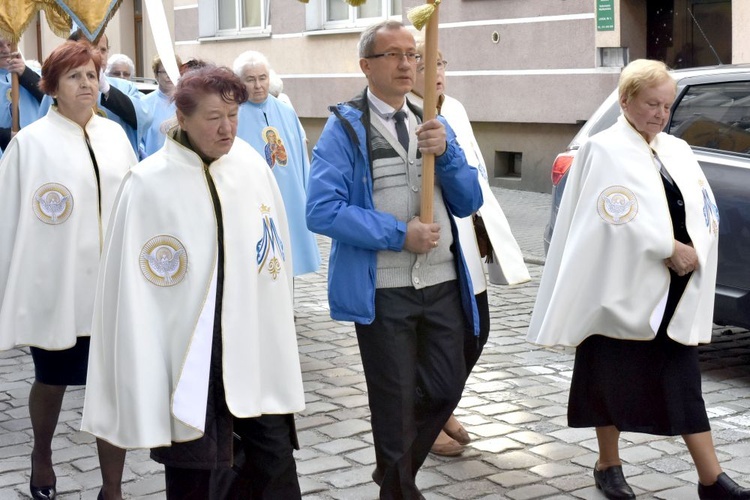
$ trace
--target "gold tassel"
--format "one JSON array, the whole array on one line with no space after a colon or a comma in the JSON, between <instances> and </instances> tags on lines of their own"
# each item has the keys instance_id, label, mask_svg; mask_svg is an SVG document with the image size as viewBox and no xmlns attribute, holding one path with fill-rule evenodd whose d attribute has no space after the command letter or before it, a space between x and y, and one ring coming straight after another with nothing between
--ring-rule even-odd
<instances>
[{"instance_id":1,"label":"gold tassel","mask_svg":"<svg viewBox=\"0 0 750 500\"><path fill-rule=\"evenodd\" d=\"M433 14L437 6L440 4L441 0L435 0L434 4L429 3L424 5L412 8L407 12L407 16L417 30L421 30L427 23Z\"/></svg>"},{"instance_id":2,"label":"gold tassel","mask_svg":"<svg viewBox=\"0 0 750 500\"><path fill-rule=\"evenodd\" d=\"M362 5L367 1L365 0L345 0L345 2L352 6L357 7Z\"/></svg>"}]
</instances>

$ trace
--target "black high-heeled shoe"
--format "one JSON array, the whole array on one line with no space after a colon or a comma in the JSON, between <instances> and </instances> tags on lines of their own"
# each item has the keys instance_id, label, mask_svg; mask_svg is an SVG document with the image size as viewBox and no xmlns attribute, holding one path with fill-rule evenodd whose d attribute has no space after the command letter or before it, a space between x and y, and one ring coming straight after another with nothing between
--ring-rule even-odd
<instances>
[{"instance_id":1,"label":"black high-heeled shoe","mask_svg":"<svg viewBox=\"0 0 750 500\"><path fill-rule=\"evenodd\" d=\"M37 500L54 500L56 497L56 477L53 484L49 486L45 486L39 487L33 485L32 480L33 482L34 472L33 460L32 458L31 471L31 475L29 481L29 486L30 492L32 499Z\"/></svg>"},{"instance_id":2,"label":"black high-heeled shoe","mask_svg":"<svg viewBox=\"0 0 750 500\"><path fill-rule=\"evenodd\" d=\"M700 483L698 485L698 495L701 500L717 500L740 499L750 499L750 489L743 488L731 479L727 474L722 472L717 478L716 482L712 485L706 486Z\"/></svg>"}]
</instances>

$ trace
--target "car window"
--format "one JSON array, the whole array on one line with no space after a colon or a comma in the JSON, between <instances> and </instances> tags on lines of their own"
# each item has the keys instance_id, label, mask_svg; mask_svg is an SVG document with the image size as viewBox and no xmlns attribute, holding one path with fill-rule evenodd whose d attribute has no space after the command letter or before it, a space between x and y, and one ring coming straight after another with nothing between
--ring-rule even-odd
<instances>
[{"instance_id":1,"label":"car window","mask_svg":"<svg viewBox=\"0 0 750 500\"><path fill-rule=\"evenodd\" d=\"M690 86L675 107L668 132L684 140L694 147L700 147L736 153L750 153L750 81L740 81Z\"/></svg>"}]
</instances>

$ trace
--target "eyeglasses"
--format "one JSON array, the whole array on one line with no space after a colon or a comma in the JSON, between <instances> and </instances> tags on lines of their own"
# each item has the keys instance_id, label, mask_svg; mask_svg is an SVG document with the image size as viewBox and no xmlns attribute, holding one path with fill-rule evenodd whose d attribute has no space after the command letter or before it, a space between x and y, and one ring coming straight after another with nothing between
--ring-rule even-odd
<instances>
[{"instance_id":1,"label":"eyeglasses","mask_svg":"<svg viewBox=\"0 0 750 500\"><path fill-rule=\"evenodd\" d=\"M109 76L116 77L124 79L128 79L131 77L131 73L126 71L113 71L109 73Z\"/></svg>"},{"instance_id":2,"label":"eyeglasses","mask_svg":"<svg viewBox=\"0 0 750 500\"><path fill-rule=\"evenodd\" d=\"M436 66L438 71L444 71L448 63L448 61L444 60L438 60L437 62L437 66ZM420 64L417 68L417 72L421 73L424 72L425 67L424 64ZM421 59L420 57L420 61L421 63Z\"/></svg>"},{"instance_id":3,"label":"eyeglasses","mask_svg":"<svg viewBox=\"0 0 750 500\"><path fill-rule=\"evenodd\" d=\"M157 70L155 73L157 77L161 75L165 75L168 73L164 70Z\"/></svg>"},{"instance_id":4,"label":"eyeglasses","mask_svg":"<svg viewBox=\"0 0 750 500\"><path fill-rule=\"evenodd\" d=\"M411 52L386 52L384 53L374 54L364 57L367 59L384 58L389 61L394 62L400 62L405 56L409 63L414 63L419 59L419 54Z\"/></svg>"}]
</instances>

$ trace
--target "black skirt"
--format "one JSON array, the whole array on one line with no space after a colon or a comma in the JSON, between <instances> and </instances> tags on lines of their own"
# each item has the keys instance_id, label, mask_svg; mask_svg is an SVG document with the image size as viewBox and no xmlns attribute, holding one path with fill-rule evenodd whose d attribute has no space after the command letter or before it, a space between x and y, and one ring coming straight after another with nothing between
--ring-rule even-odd
<instances>
[{"instance_id":1,"label":"black skirt","mask_svg":"<svg viewBox=\"0 0 750 500\"><path fill-rule=\"evenodd\" d=\"M85 337L78 337L75 345L69 349L54 351L31 346L30 350L34 364L36 381L49 385L86 385L90 337Z\"/></svg>"},{"instance_id":2,"label":"black skirt","mask_svg":"<svg viewBox=\"0 0 750 500\"><path fill-rule=\"evenodd\" d=\"M709 431L710 427L701 390L701 380L697 347L680 344L667 336L666 329L690 276L680 277L670 271L671 281L664 317L654 341L638 341L614 339L598 335L587 338L577 347L568 408L568 426L573 427L600 427L613 425L619 430L669 436Z\"/></svg>"}]
</instances>

